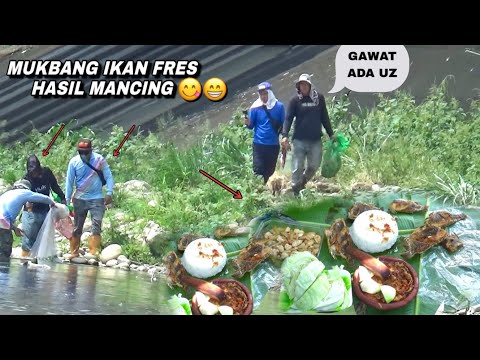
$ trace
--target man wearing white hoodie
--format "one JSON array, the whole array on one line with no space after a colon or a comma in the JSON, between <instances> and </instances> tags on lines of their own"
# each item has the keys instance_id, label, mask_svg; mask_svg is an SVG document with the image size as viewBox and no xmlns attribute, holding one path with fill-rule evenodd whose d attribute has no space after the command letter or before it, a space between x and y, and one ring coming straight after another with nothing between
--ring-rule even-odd
<instances>
[{"instance_id":1,"label":"man wearing white hoodie","mask_svg":"<svg viewBox=\"0 0 480 360\"><path fill-rule=\"evenodd\" d=\"M265 184L274 172L280 149L279 138L279 134L282 129L285 118L285 108L283 103L277 100L271 89L272 85L267 82L262 82L258 87L259 98L253 103L244 122L248 129L254 129L253 148L253 170L256 175L262 176Z\"/></svg>"},{"instance_id":2,"label":"man wearing white hoodie","mask_svg":"<svg viewBox=\"0 0 480 360\"><path fill-rule=\"evenodd\" d=\"M292 189L295 195L305 188L306 183L314 176L320 166L322 158L322 130L323 128L331 139L336 139L329 117L324 96L316 90L311 80L311 75L307 74L301 74L296 84L297 93L291 100L288 107L288 114L283 127L281 145L285 148L289 148L290 145L288 135L293 122L295 122L292 139L293 145L292 168Z\"/></svg>"}]
</instances>

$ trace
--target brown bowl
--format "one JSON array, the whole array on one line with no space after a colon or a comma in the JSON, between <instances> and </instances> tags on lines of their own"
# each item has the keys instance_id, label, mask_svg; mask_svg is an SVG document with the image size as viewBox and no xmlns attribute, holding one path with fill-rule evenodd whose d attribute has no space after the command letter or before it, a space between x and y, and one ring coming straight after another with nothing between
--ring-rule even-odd
<instances>
[{"instance_id":1,"label":"brown bowl","mask_svg":"<svg viewBox=\"0 0 480 360\"><path fill-rule=\"evenodd\" d=\"M411 274L413 278L414 284L413 288L409 294L403 299L399 301L395 301L388 303L383 303L378 301L368 294L364 293L361 289L359 279L358 269L354 272L353 281L353 289L357 297L364 303L374 308L381 310L389 310L396 309L402 307L406 305L414 299L418 292L419 283L418 282L418 276L414 268L408 263L402 259L396 257L388 256L380 256L379 260L386 264L388 266L389 263L396 262L401 262L407 267Z\"/></svg>"},{"instance_id":2,"label":"brown bowl","mask_svg":"<svg viewBox=\"0 0 480 360\"><path fill-rule=\"evenodd\" d=\"M244 311L239 315L251 315L253 308L253 298L251 293L249 289L242 283L238 281L233 279L219 278L220 279L215 279L211 282L216 285L222 288L225 288L227 284L233 284L240 288L241 291L246 295L248 304ZM191 307L193 315L202 315L199 310L199 308L196 299L196 294L192 298L192 305Z\"/></svg>"}]
</instances>

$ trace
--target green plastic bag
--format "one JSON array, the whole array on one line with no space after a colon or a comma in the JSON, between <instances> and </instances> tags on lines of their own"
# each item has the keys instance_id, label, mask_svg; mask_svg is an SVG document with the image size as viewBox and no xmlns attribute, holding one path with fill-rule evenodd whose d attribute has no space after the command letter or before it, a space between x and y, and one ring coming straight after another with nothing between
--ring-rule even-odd
<instances>
[{"instance_id":1,"label":"green plastic bag","mask_svg":"<svg viewBox=\"0 0 480 360\"><path fill-rule=\"evenodd\" d=\"M60 203L61 203L61 200L59 195L53 192L52 191L53 198L55 202ZM70 212L70 214L73 214L73 206L71 204L66 206L68 207L68 208Z\"/></svg>"},{"instance_id":2,"label":"green plastic bag","mask_svg":"<svg viewBox=\"0 0 480 360\"><path fill-rule=\"evenodd\" d=\"M336 139L331 139L327 141L324 147L324 150L321 169L321 176L327 178L332 178L337 174L341 167L341 155L349 148L350 142L344 134L340 133L336 135Z\"/></svg>"}]
</instances>

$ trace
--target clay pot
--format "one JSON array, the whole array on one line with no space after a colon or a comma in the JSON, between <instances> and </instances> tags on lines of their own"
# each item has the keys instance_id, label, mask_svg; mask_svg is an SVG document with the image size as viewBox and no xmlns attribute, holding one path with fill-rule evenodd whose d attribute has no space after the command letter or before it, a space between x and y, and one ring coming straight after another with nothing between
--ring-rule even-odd
<instances>
[{"instance_id":1,"label":"clay pot","mask_svg":"<svg viewBox=\"0 0 480 360\"><path fill-rule=\"evenodd\" d=\"M399 301L395 301L387 304L387 303L378 302L378 301L362 291L360 287L358 269L354 272L353 281L353 289L357 297L364 303L374 308L381 310L389 310L396 309L402 307L406 305L414 299L418 292L419 283L418 282L418 276L414 268L410 264L403 260L399 258L390 256L380 256L379 260L388 265L389 263L396 262L401 262L407 267L411 274L413 278L414 282L414 286L411 292L403 299Z\"/></svg>"},{"instance_id":2,"label":"clay pot","mask_svg":"<svg viewBox=\"0 0 480 360\"><path fill-rule=\"evenodd\" d=\"M246 294L248 303L247 307L242 315L251 315L253 308L253 298L251 293L249 289L242 283L238 281L233 279L219 278L220 279L215 279L210 282L222 288L229 283L234 283L238 287ZM202 315L199 310L199 308L196 299L196 294L192 298L192 305L191 307L193 315Z\"/></svg>"}]
</instances>

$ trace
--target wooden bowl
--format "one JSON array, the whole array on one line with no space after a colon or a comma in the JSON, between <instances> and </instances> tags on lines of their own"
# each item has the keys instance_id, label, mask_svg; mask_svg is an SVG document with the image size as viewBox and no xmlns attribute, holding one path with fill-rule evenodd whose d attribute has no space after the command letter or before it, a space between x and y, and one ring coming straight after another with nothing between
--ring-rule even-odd
<instances>
[{"instance_id":1,"label":"wooden bowl","mask_svg":"<svg viewBox=\"0 0 480 360\"><path fill-rule=\"evenodd\" d=\"M219 278L211 281L214 284L222 288L222 289L228 284L234 284L242 290L245 294L248 302L247 306L244 311L241 315L251 315L253 308L253 298L251 293L249 289L242 283L233 279ZM193 315L202 315L199 310L199 308L196 299L196 294L192 298L192 305L191 307Z\"/></svg>"},{"instance_id":2,"label":"wooden bowl","mask_svg":"<svg viewBox=\"0 0 480 360\"><path fill-rule=\"evenodd\" d=\"M375 299L369 294L363 292L360 287L359 276L359 272L358 268L354 273L353 280L353 289L357 297L364 303L374 308L381 310L389 310L396 309L402 307L406 305L414 299L418 292L419 283L418 282L418 276L414 268L408 263L402 259L396 257L388 256L380 256L379 260L388 265L393 262L400 262L406 266L410 272L413 278L414 283L413 288L409 294L403 299L399 301L395 301L388 303L382 303Z\"/></svg>"}]
</instances>

